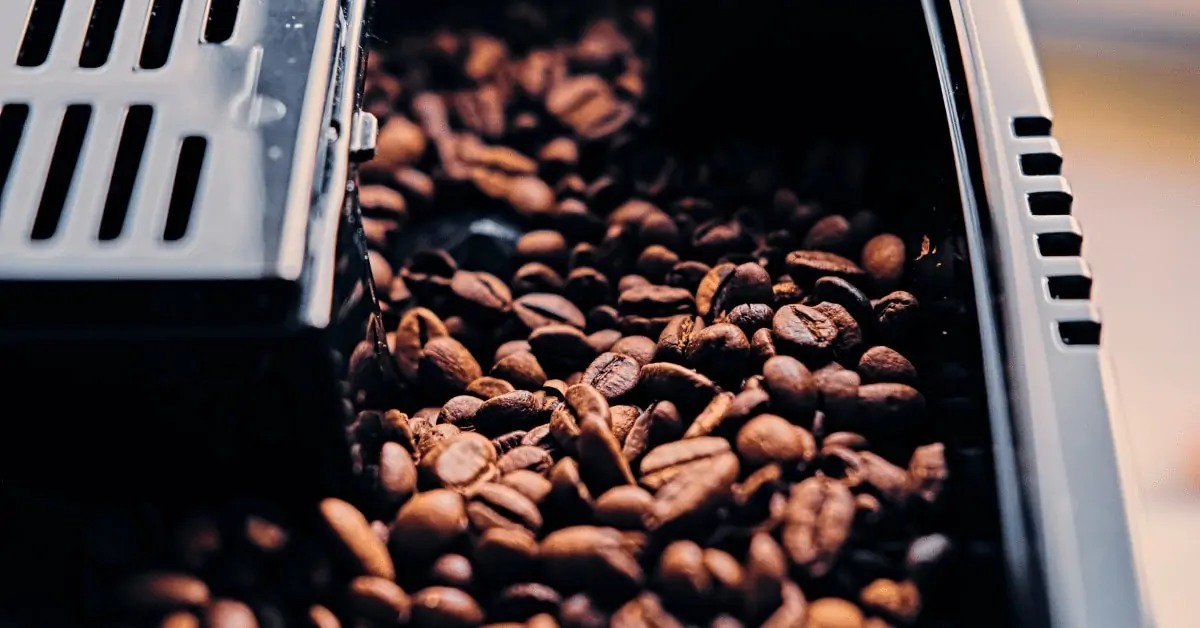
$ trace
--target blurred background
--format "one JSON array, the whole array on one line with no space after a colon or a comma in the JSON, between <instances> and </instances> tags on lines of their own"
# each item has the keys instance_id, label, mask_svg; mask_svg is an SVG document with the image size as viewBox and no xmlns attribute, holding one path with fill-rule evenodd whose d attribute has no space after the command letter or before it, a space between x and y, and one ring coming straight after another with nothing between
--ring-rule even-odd
<instances>
[{"instance_id":1,"label":"blurred background","mask_svg":"<svg viewBox=\"0 0 1200 628\"><path fill-rule=\"evenodd\" d=\"M1196 331L1200 294L1195 274L1200 266L1200 0L1023 0L1044 72L1054 116L1054 131L1065 156L1064 172L1075 191L1075 213L1085 232L1085 252L1096 278L1095 296L1104 319L1104 340L1116 381L1116 425L1128 484L1140 493L1134 519L1150 602L1159 628L1199 626L1194 570L1200 562L1200 486L1187 487L1200 463L1200 335Z\"/></svg>"}]
</instances>

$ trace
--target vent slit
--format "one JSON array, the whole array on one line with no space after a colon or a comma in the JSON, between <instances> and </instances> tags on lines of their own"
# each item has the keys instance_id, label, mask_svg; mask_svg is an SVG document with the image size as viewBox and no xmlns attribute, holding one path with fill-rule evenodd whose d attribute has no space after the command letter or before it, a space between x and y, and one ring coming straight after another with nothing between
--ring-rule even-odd
<instances>
[{"instance_id":1,"label":"vent slit","mask_svg":"<svg viewBox=\"0 0 1200 628\"><path fill-rule=\"evenodd\" d=\"M79 67L92 69L101 67L107 62L113 46L115 34L117 29L124 4L124 0L94 0L93 8L91 17L79 58Z\"/></svg>"},{"instance_id":2,"label":"vent slit","mask_svg":"<svg viewBox=\"0 0 1200 628\"><path fill-rule=\"evenodd\" d=\"M1066 345L1100 345L1102 327L1099 322L1091 321L1064 321L1058 323L1058 330L1061 341Z\"/></svg>"},{"instance_id":3,"label":"vent slit","mask_svg":"<svg viewBox=\"0 0 1200 628\"><path fill-rule=\"evenodd\" d=\"M36 241L47 240L53 237L57 232L78 164L92 114L92 106L77 104L69 106L66 110L52 157L30 237Z\"/></svg>"},{"instance_id":4,"label":"vent slit","mask_svg":"<svg viewBox=\"0 0 1200 628\"><path fill-rule=\"evenodd\" d=\"M1027 176L1044 176L1061 175L1063 159L1060 155L1049 153L1037 153L1021 155L1020 160L1020 165L1022 173Z\"/></svg>"},{"instance_id":5,"label":"vent slit","mask_svg":"<svg viewBox=\"0 0 1200 628\"><path fill-rule=\"evenodd\" d=\"M181 12L183 0L154 0L144 37L142 49L140 54L139 67L143 69L159 69L165 65L169 57Z\"/></svg>"},{"instance_id":6,"label":"vent slit","mask_svg":"<svg viewBox=\"0 0 1200 628\"><path fill-rule=\"evenodd\" d=\"M66 0L36 0L31 10L18 54L17 61L18 66L25 67L36 67L42 65L47 59L52 48L53 42L65 5Z\"/></svg>"},{"instance_id":7,"label":"vent slit","mask_svg":"<svg viewBox=\"0 0 1200 628\"><path fill-rule=\"evenodd\" d=\"M114 163L113 171L104 206L99 229L98 238L103 241L115 240L120 236L124 228L131 200L139 172L153 117L153 108L148 105L135 105L130 108L125 119Z\"/></svg>"},{"instance_id":8,"label":"vent slit","mask_svg":"<svg viewBox=\"0 0 1200 628\"><path fill-rule=\"evenodd\" d=\"M1052 232L1050 233L1042 233L1037 235L1037 243L1040 254L1045 257L1075 257L1081 255L1083 238L1080 234L1072 232Z\"/></svg>"},{"instance_id":9,"label":"vent slit","mask_svg":"<svg viewBox=\"0 0 1200 628\"><path fill-rule=\"evenodd\" d=\"M210 0L203 41L207 43L222 43L230 39L233 33L241 0Z\"/></svg>"},{"instance_id":10,"label":"vent slit","mask_svg":"<svg viewBox=\"0 0 1200 628\"><path fill-rule=\"evenodd\" d=\"M1048 137L1051 133L1052 123L1048 118L1037 116L1019 117L1013 119L1013 126L1014 134L1018 137Z\"/></svg>"},{"instance_id":11,"label":"vent slit","mask_svg":"<svg viewBox=\"0 0 1200 628\"><path fill-rule=\"evenodd\" d=\"M207 146L207 139L197 136L189 136L182 142L163 235L163 241L178 241L186 235L188 229L204 163Z\"/></svg>"},{"instance_id":12,"label":"vent slit","mask_svg":"<svg viewBox=\"0 0 1200 628\"><path fill-rule=\"evenodd\" d=\"M29 113L29 106L24 104L9 104L0 108L0 199L2 199L4 190L19 147Z\"/></svg>"},{"instance_id":13,"label":"vent slit","mask_svg":"<svg viewBox=\"0 0 1200 628\"><path fill-rule=\"evenodd\" d=\"M1048 291L1052 299L1070 299L1085 300L1090 298L1092 279L1086 276L1078 275L1068 275L1066 276L1052 276L1047 278Z\"/></svg>"},{"instance_id":14,"label":"vent slit","mask_svg":"<svg viewBox=\"0 0 1200 628\"><path fill-rule=\"evenodd\" d=\"M1039 216L1058 215L1070 215L1073 199L1071 195L1065 192L1057 191L1048 191L1044 192L1035 192L1027 195L1028 202L1031 214Z\"/></svg>"}]
</instances>

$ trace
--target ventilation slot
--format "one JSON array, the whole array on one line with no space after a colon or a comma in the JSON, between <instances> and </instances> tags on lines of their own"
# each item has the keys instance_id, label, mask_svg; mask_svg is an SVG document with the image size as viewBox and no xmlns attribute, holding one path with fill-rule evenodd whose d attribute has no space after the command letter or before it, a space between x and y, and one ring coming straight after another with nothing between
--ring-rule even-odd
<instances>
[{"instance_id":1,"label":"ventilation slot","mask_svg":"<svg viewBox=\"0 0 1200 628\"><path fill-rule=\"evenodd\" d=\"M129 109L125 119L116 156L111 180L106 198L98 234L99 240L108 241L117 239L123 231L145 148L153 116L153 107L146 105L135 105Z\"/></svg>"},{"instance_id":2,"label":"ventilation slot","mask_svg":"<svg viewBox=\"0 0 1200 628\"><path fill-rule=\"evenodd\" d=\"M1013 128L1014 132L1017 137L1048 137L1051 133L1052 122L1047 118L1043 117L1018 117L1013 119Z\"/></svg>"},{"instance_id":3,"label":"ventilation slot","mask_svg":"<svg viewBox=\"0 0 1200 628\"><path fill-rule=\"evenodd\" d=\"M163 67L168 60L180 15L183 0L154 0L144 39L139 62L139 67L143 69L157 69Z\"/></svg>"},{"instance_id":4,"label":"ventilation slot","mask_svg":"<svg viewBox=\"0 0 1200 628\"><path fill-rule=\"evenodd\" d=\"M1052 299L1066 299L1085 300L1091 298L1092 278L1080 275L1071 276L1052 276L1047 279L1048 291Z\"/></svg>"},{"instance_id":5,"label":"ventilation slot","mask_svg":"<svg viewBox=\"0 0 1200 628\"><path fill-rule=\"evenodd\" d=\"M1094 321L1067 321L1057 323L1060 340L1067 345L1100 345L1102 324Z\"/></svg>"},{"instance_id":6,"label":"ventilation slot","mask_svg":"<svg viewBox=\"0 0 1200 628\"><path fill-rule=\"evenodd\" d=\"M17 58L17 64L22 67L36 67L44 64L49 55L66 0L36 0L30 13Z\"/></svg>"},{"instance_id":7,"label":"ventilation slot","mask_svg":"<svg viewBox=\"0 0 1200 628\"><path fill-rule=\"evenodd\" d=\"M236 22L240 0L210 0L206 25L204 33L203 41L207 43L222 43L226 41L232 36Z\"/></svg>"},{"instance_id":8,"label":"ventilation slot","mask_svg":"<svg viewBox=\"0 0 1200 628\"><path fill-rule=\"evenodd\" d=\"M163 236L164 241L178 241L186 235L189 225L204 163L208 141L204 137L192 136L184 139L182 143Z\"/></svg>"},{"instance_id":9,"label":"ventilation slot","mask_svg":"<svg viewBox=\"0 0 1200 628\"><path fill-rule=\"evenodd\" d=\"M112 48L116 31L124 4L124 0L94 0L91 18L79 58L79 65L83 68L98 68L103 66L107 61Z\"/></svg>"},{"instance_id":10,"label":"ventilation slot","mask_svg":"<svg viewBox=\"0 0 1200 628\"><path fill-rule=\"evenodd\" d=\"M46 180L30 237L34 240L47 240L53 237L57 231L76 171L92 113L92 108L87 105L72 105L67 108L51 160Z\"/></svg>"},{"instance_id":11,"label":"ventilation slot","mask_svg":"<svg viewBox=\"0 0 1200 628\"><path fill-rule=\"evenodd\" d=\"M1065 257L1080 256L1082 248L1082 235L1071 232L1054 232L1037 234L1037 243L1040 254L1045 257Z\"/></svg>"},{"instance_id":12,"label":"ventilation slot","mask_svg":"<svg viewBox=\"0 0 1200 628\"><path fill-rule=\"evenodd\" d=\"M0 200L2 200L4 190L20 144L29 112L29 106L22 104L11 104L0 107ZM0 211L2 211L2 204L0 204Z\"/></svg>"},{"instance_id":13,"label":"ventilation slot","mask_svg":"<svg viewBox=\"0 0 1200 628\"><path fill-rule=\"evenodd\" d=\"M1063 158L1059 155L1051 153L1037 153L1024 155L1020 156L1020 166L1023 174L1029 176L1041 176L1060 175L1061 173Z\"/></svg>"},{"instance_id":14,"label":"ventilation slot","mask_svg":"<svg viewBox=\"0 0 1200 628\"><path fill-rule=\"evenodd\" d=\"M1055 191L1037 192L1028 194L1027 198L1031 214L1039 216L1062 215L1070 215L1073 199L1071 195L1065 192Z\"/></svg>"}]
</instances>

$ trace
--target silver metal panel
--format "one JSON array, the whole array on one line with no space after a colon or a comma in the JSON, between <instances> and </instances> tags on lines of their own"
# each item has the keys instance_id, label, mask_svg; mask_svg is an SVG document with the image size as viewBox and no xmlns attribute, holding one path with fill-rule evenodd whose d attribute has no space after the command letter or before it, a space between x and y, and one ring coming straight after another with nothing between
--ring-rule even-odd
<instances>
[{"instance_id":1,"label":"silver metal panel","mask_svg":"<svg viewBox=\"0 0 1200 628\"><path fill-rule=\"evenodd\" d=\"M15 63L31 1L22 0L0 27L0 104L24 103L30 106L30 117L0 205L0 279L95 279L108 278L211 279L300 278L305 259L310 209L315 201L315 175L326 148L323 124L335 58L334 26L343 16L341 3L322 0L262 0L241 2L231 39L219 44L202 43L208 0L183 0L169 59L162 69L146 70L137 68L152 0L126 1L108 61L99 69L78 68L78 58L90 18L90 1L68 0L47 61L39 67L18 67ZM84 103L95 108L57 234L46 241L30 241L30 232L65 106ZM140 103L154 106L154 119L122 236L110 242L96 237L125 110ZM181 142L189 134L207 138L207 152L187 235L177 242L161 240Z\"/></svg>"},{"instance_id":2,"label":"silver metal panel","mask_svg":"<svg viewBox=\"0 0 1200 628\"><path fill-rule=\"evenodd\" d=\"M1081 257L1045 257L1038 252L1037 234L1067 231L1079 233L1078 223L1070 216L1035 216L1030 210L1027 194L1047 191L1071 193L1060 175L1023 175L1019 157L1039 153L1060 154L1058 144L1049 137L1018 137L1013 120L1022 117L1052 118L1019 0L954 0L950 1L965 65L987 198L1000 301L1011 426L1021 458L1018 462L1032 515L1030 542L1037 543L1051 619L1054 626L1090 628L1149 626L1132 546L1126 499L1137 499L1121 481L1110 407L1106 401L1102 372L1104 359L1096 344L1066 344L1060 323L1081 322L1099 323L1099 316L1088 299L1053 299L1046 287L1048 277L1064 275L1091 276Z\"/></svg>"}]
</instances>

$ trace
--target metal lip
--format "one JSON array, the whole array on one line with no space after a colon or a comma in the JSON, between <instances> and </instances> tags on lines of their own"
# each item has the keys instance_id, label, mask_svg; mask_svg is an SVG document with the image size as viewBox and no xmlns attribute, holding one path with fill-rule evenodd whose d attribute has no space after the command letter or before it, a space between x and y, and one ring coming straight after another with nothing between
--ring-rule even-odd
<instances>
[{"instance_id":1,"label":"metal lip","mask_svg":"<svg viewBox=\"0 0 1200 628\"><path fill-rule=\"evenodd\" d=\"M315 202L314 186L324 155L322 120L325 116L336 55L335 24L344 17L342 3L317 0L264 0L240 3L236 29L225 43L202 42L208 1L183 0L169 58L160 70L136 68L152 0L125 2L108 62L96 69L78 68L78 54L91 12L63 11L47 61L39 68L19 68L14 61L24 32L24 19L0 24L0 48L10 60L0 66L0 102L28 104L30 115L0 203L0 280L149 279L300 279L309 245L309 214ZM28 237L64 108L71 103L91 105L92 117L56 236L43 242ZM154 106L154 120L122 235L114 241L99 241L96 236L124 112L134 103ZM208 151L186 238L166 243L161 237L180 141L191 134L208 139ZM13 0L32 8L34 0Z\"/></svg>"}]
</instances>

